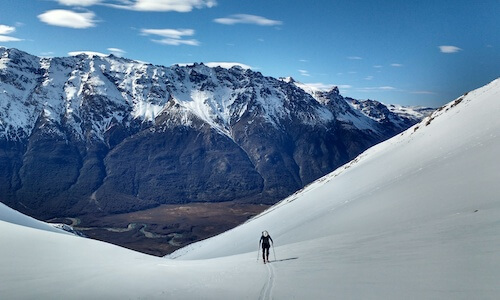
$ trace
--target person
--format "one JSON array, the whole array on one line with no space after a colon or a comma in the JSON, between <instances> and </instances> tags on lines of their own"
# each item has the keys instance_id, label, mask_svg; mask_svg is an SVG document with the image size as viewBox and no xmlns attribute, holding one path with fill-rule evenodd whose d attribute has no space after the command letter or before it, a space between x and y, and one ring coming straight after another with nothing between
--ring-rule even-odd
<instances>
[{"instance_id":1,"label":"person","mask_svg":"<svg viewBox=\"0 0 500 300\"><path fill-rule=\"evenodd\" d=\"M263 231L259 243L259 248L262 244L262 251L264 263L269 262L269 250L273 241L271 237L267 231Z\"/></svg>"}]
</instances>

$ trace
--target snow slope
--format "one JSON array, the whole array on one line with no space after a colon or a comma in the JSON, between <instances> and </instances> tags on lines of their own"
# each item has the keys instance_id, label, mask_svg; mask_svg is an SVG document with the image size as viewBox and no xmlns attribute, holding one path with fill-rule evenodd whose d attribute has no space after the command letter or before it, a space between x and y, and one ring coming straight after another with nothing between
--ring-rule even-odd
<instances>
[{"instance_id":1,"label":"snow slope","mask_svg":"<svg viewBox=\"0 0 500 300\"><path fill-rule=\"evenodd\" d=\"M500 187L499 183L500 151L500 78L491 83L450 103L404 133L368 150L353 161L296 193L247 223L213 238L191 245L172 254L169 259L155 258L96 241L38 229L21 222L13 223L3 218L15 212L0 205L0 299L36 298L41 299L67 298L148 299L387 299L496 299L500 293ZM267 265L256 263L258 238L264 228L269 231L275 242L276 260Z\"/></svg>"}]
</instances>

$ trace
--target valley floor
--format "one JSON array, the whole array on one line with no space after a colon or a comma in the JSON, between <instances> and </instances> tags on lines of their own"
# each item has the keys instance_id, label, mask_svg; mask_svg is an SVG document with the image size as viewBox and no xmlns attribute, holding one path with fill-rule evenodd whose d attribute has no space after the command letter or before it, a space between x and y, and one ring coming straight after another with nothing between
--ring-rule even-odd
<instances>
[{"instance_id":1,"label":"valley floor","mask_svg":"<svg viewBox=\"0 0 500 300\"><path fill-rule=\"evenodd\" d=\"M190 243L205 239L235 227L267 209L270 205L252 204L244 204L233 202L224 202L220 203L194 203L179 205L162 205L158 207L142 211L96 217L89 215L76 217L58 218L46 220L51 223L63 223L71 226L76 230L93 239L107 242L144 253L159 256L164 256Z\"/></svg>"}]
</instances>

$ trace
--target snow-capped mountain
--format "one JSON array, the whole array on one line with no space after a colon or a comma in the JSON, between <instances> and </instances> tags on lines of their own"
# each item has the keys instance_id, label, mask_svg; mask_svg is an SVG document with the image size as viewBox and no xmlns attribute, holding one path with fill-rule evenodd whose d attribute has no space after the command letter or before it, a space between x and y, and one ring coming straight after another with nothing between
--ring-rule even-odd
<instances>
[{"instance_id":1,"label":"snow-capped mountain","mask_svg":"<svg viewBox=\"0 0 500 300\"><path fill-rule=\"evenodd\" d=\"M377 102L354 102L341 96L337 88L327 92L311 92L305 85L289 80L279 80L242 67L211 68L202 64L166 67L147 64L113 56L90 54L61 58L39 58L15 49L0 48L0 160L3 167L0 176L1 201L24 212L41 216L52 216L62 213L101 212L121 212L155 206L162 203L241 200L273 203L338 167L369 147L398 133L417 122L421 117L410 118ZM377 108L377 116L365 112L372 106Z\"/></svg>"},{"instance_id":2,"label":"snow-capped mountain","mask_svg":"<svg viewBox=\"0 0 500 300\"><path fill-rule=\"evenodd\" d=\"M69 235L0 205L0 297L8 299L59 298L121 299L125 298L168 299L431 299L496 299L500 293L500 238L499 161L500 143L500 78L488 85L467 94L446 105L403 133L369 149L354 159L242 225L213 238L188 246L165 259L149 256L101 242ZM269 264L265 265L259 260L258 241L262 230L268 230L274 241Z\"/></svg>"}]
</instances>

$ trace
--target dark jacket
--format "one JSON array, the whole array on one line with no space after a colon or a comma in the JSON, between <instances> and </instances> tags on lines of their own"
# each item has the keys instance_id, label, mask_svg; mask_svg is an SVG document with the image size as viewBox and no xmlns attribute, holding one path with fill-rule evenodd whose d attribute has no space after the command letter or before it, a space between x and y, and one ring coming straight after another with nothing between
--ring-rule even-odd
<instances>
[{"instance_id":1,"label":"dark jacket","mask_svg":"<svg viewBox=\"0 0 500 300\"><path fill-rule=\"evenodd\" d=\"M260 239L260 243L262 243L262 247L265 248L269 248L270 246L270 242L274 243L273 242L273 241L271 237L270 236L269 234L267 237L266 237L262 235Z\"/></svg>"}]
</instances>

